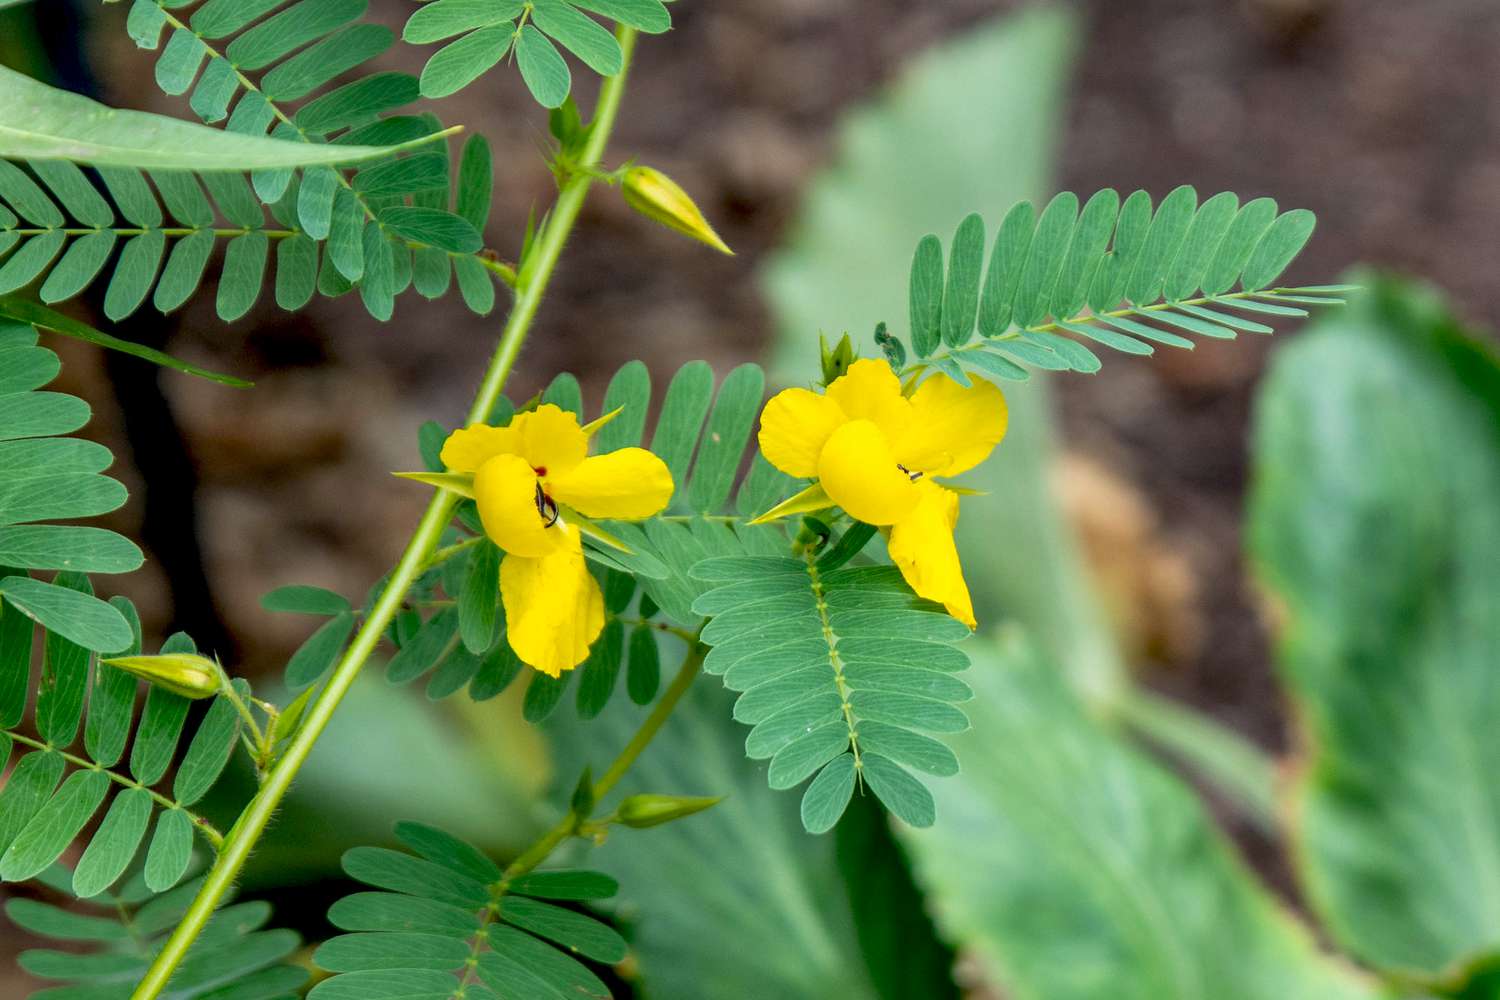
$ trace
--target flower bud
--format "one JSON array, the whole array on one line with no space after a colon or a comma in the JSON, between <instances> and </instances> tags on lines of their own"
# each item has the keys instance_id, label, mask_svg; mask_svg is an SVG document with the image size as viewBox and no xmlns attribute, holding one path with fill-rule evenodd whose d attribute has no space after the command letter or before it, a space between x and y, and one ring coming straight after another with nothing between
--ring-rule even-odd
<instances>
[{"instance_id":1,"label":"flower bud","mask_svg":"<svg viewBox=\"0 0 1500 1000\"><path fill-rule=\"evenodd\" d=\"M648 794L628 796L618 806L615 818L617 822L633 828L648 828L682 818L704 810L718 803L723 797L694 797Z\"/></svg>"},{"instance_id":2,"label":"flower bud","mask_svg":"<svg viewBox=\"0 0 1500 1000\"><path fill-rule=\"evenodd\" d=\"M833 349L829 348L823 335L819 334L821 362L824 387L846 374L856 357L856 353L847 331Z\"/></svg>"},{"instance_id":3,"label":"flower bud","mask_svg":"<svg viewBox=\"0 0 1500 1000\"><path fill-rule=\"evenodd\" d=\"M721 240L688 194L668 176L651 167L635 166L626 170L622 184L622 192L627 203L639 213L665 226L702 242L728 255L733 255L733 251Z\"/></svg>"},{"instance_id":4,"label":"flower bud","mask_svg":"<svg viewBox=\"0 0 1500 1000\"><path fill-rule=\"evenodd\" d=\"M171 692L190 699L203 699L216 695L221 689L221 670L216 662L199 655L182 653L150 656L130 656L105 659L100 662L124 671Z\"/></svg>"}]
</instances>

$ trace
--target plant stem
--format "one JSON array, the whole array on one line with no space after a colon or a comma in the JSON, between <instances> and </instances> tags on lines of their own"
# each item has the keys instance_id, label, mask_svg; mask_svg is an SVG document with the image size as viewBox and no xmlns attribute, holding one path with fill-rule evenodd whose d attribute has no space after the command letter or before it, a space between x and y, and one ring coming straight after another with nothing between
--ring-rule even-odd
<instances>
[{"instance_id":1,"label":"plant stem","mask_svg":"<svg viewBox=\"0 0 1500 1000\"><path fill-rule=\"evenodd\" d=\"M232 829L194 901L132 994L132 1000L154 1000L162 990L232 885L297 774L367 660L373 654L391 620L398 614L407 592L436 548L460 498L447 490L437 490L381 594L284 753ZM565 243L594 179L586 173L577 173L564 184L547 224L539 235L517 287L517 298L469 413L468 423L483 421L493 409L529 331ZM600 161L617 116L636 33L624 27L617 33L626 59L620 74L606 79L601 90L592 134L581 159L592 166Z\"/></svg>"},{"instance_id":2,"label":"plant stem","mask_svg":"<svg viewBox=\"0 0 1500 1000\"><path fill-rule=\"evenodd\" d=\"M596 801L603 798L618 782L655 737L701 671L706 648L694 638L687 656L674 680L632 738L593 787L593 797ZM505 871L504 879L508 881L530 871L546 860L553 850L576 831L586 818L571 810L534 844L520 855Z\"/></svg>"}]
</instances>

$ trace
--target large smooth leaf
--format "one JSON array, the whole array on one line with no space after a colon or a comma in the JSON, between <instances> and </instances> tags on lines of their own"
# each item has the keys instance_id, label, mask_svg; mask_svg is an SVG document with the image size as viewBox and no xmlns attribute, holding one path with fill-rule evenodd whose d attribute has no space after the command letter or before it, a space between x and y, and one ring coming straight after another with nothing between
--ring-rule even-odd
<instances>
[{"instance_id":1,"label":"large smooth leaf","mask_svg":"<svg viewBox=\"0 0 1500 1000\"><path fill-rule=\"evenodd\" d=\"M361 162L434 139L435 135L394 146L320 145L231 132L144 112L114 109L83 96L49 86L0 65L0 157L15 159L66 160L95 165L198 171L240 171Z\"/></svg>"},{"instance_id":2,"label":"large smooth leaf","mask_svg":"<svg viewBox=\"0 0 1500 1000\"><path fill-rule=\"evenodd\" d=\"M1279 666L1308 730L1310 755L1298 772L1295 853L1316 910L1344 946L1376 966L1437 975L1500 950L1500 727L1500 502L1500 363L1490 349L1467 336L1429 293L1377 278L1367 298L1279 352L1258 404L1250 539L1254 562L1280 613Z\"/></svg>"},{"instance_id":3,"label":"large smooth leaf","mask_svg":"<svg viewBox=\"0 0 1500 1000\"><path fill-rule=\"evenodd\" d=\"M950 938L973 950L988 974L1019 998L1079 1000L1354 1000L1378 995L1347 968L1318 954L1310 935L1276 904L1239 861L1189 789L1091 719L1059 673L1014 632L988 657L975 650L973 730L953 740L965 767L961 776L933 785L942 823L907 837L921 882L941 901L937 917Z\"/></svg>"}]
</instances>

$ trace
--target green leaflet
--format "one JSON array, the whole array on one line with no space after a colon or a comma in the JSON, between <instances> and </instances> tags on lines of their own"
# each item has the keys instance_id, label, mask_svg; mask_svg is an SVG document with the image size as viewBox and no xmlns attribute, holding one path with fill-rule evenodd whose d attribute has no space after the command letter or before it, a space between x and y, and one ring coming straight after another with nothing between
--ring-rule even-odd
<instances>
[{"instance_id":1,"label":"green leaflet","mask_svg":"<svg viewBox=\"0 0 1500 1000\"><path fill-rule=\"evenodd\" d=\"M424 140L394 147L332 146L287 143L212 129L149 113L112 109L80 95L54 88L8 68L0 67L0 156L13 159L66 160L104 166L185 170L235 170L351 163L378 158Z\"/></svg>"},{"instance_id":2,"label":"green leaflet","mask_svg":"<svg viewBox=\"0 0 1500 1000\"><path fill-rule=\"evenodd\" d=\"M921 750L922 732L950 733L968 728L964 714L950 703L971 697L968 688L947 673L965 659L950 644L968 637L968 628L912 594L894 567L860 567L820 571L815 564L769 556L706 559L692 573L713 586L694 603L694 611L711 617L699 636L711 649L703 665L706 672L721 674L728 689L743 692L734 712L737 719L754 724L746 742L746 755L769 760L768 780L772 788L788 788L814 777L803 796L802 815L807 829L818 834L833 828L849 801L858 778L892 811L909 824L926 827L934 821L931 794L893 758L863 745L860 727L872 723L905 762L915 759L931 770L935 753ZM884 607L861 607L878 595Z\"/></svg>"},{"instance_id":3,"label":"green leaflet","mask_svg":"<svg viewBox=\"0 0 1500 1000\"><path fill-rule=\"evenodd\" d=\"M1349 312L1324 321L1279 352L1257 402L1248 544L1255 571L1288 616L1276 646L1279 673L1308 731L1308 755L1295 776L1295 858L1313 908L1339 943L1374 967L1407 976L1444 978L1466 969L1446 987L1456 994L1500 943L1500 927L1488 905L1496 878L1494 843L1500 835L1500 802L1486 763L1497 749L1492 680L1497 620L1477 610L1496 600L1500 518L1492 499L1500 485L1500 438L1496 434L1500 370L1490 346L1461 327L1445 304L1424 289L1377 276Z\"/></svg>"},{"instance_id":4,"label":"green leaflet","mask_svg":"<svg viewBox=\"0 0 1500 1000\"><path fill-rule=\"evenodd\" d=\"M535 99L546 108L560 108L571 90L571 73L557 46L561 46L598 74L609 77L622 71L625 56L614 34L584 11L645 31L660 32L670 28L670 15L661 0L539 0L534 4L497 0L434 0L415 11L404 26L403 39L411 44L446 43L428 59L421 75L421 93L429 98L449 95L467 86L512 53L522 77Z\"/></svg>"},{"instance_id":5,"label":"green leaflet","mask_svg":"<svg viewBox=\"0 0 1500 1000\"><path fill-rule=\"evenodd\" d=\"M545 899L601 899L614 895L616 885L608 876L586 871L536 872L505 882L499 868L478 849L439 830L421 824L400 823L396 835L414 854L378 848L355 848L344 855L344 870L352 877L385 892L359 892L335 903L328 914L332 924L350 932L327 940L313 956L317 965L335 974L317 985L308 996L314 1000L412 995L445 997L459 986L455 973L474 952L480 981L501 995L568 998L581 995L608 996L605 986L574 955L606 963L622 961L628 952L624 940L609 926L586 914L550 903ZM486 942L474 951L473 938L482 926ZM498 905L476 916L475 910L493 901Z\"/></svg>"}]
</instances>

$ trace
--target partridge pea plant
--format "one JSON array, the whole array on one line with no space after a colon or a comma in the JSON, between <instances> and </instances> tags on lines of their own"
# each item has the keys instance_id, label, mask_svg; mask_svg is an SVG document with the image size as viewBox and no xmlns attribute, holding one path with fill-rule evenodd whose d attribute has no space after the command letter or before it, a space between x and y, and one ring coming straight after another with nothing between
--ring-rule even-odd
<instances>
[{"instance_id":1,"label":"partridge pea plant","mask_svg":"<svg viewBox=\"0 0 1500 1000\"><path fill-rule=\"evenodd\" d=\"M722 789L666 787L617 800L610 794L695 684L720 685L736 693L748 767L762 760L772 789L798 788L805 829L829 832L859 794L916 827L939 822L924 776L954 775L959 764L941 736L967 729L964 642L977 623L953 537L967 473L1003 444L1008 414L1000 383L1042 370L1098 371L1101 349L1141 355L1247 331L1336 302L1337 286L1282 289L1274 283L1312 234L1311 214L1181 187L1165 197L1059 194L1039 213L1024 203L1002 215L992 244L979 214L961 221L946 254L937 236L915 248L906 335L880 327L863 358L847 335L769 402L762 370L747 363L720 377L699 361L677 371L657 400L646 364L624 365L594 408L567 374L519 406L504 394L587 196L621 196L647 220L727 251L687 192L662 173L609 152L640 32L665 33L671 18L660 0L436 0L416 6L401 37L410 44L440 43L419 77L364 68L397 41L357 0L132 0L124 23L139 48L157 51L155 80L204 124L108 108L0 68L0 761L18 755L0 794L0 880L34 880L78 906L15 899L6 909L15 924L53 938L92 942L88 955L27 951L25 969L65 984L49 997L293 997L308 980L293 933L269 929L263 903L231 904L234 884L358 675L381 661L392 684L424 681L427 697L490 700L524 676L524 719L537 724L558 709L576 677L575 713L592 720L618 695L651 708L615 757L581 772L569 807L539 840L503 866L468 844L415 820L396 827L406 851L357 846L344 857L348 875L373 887L336 903L328 919L344 932L316 950L314 998L608 996L597 969L626 959L626 941L583 907L614 894L608 875L550 865L564 846L681 821L715 804ZM91 416L82 400L44 388L60 371L41 337L75 337L245 392L249 384L126 341L52 308L101 284L106 318L177 309L195 295L215 259L217 315L232 323L270 291L282 310L355 293L375 321L388 321L409 288L431 300L455 289L472 311L505 315L463 426L423 425L416 434L425 467L371 488L432 490L400 558L363 601L304 585L267 593L264 608L323 619L285 667L283 701L263 697L185 634L149 649L130 601L96 597L92 576L132 572L144 561L139 547L112 531L76 523L124 504L107 448L72 436ZM458 141L421 99L494 86L513 67L547 108L557 194L510 259L484 243L493 182L489 147L480 135ZM243 753L258 783L224 829L195 810L234 755ZM605 79L587 119L569 97L573 67L559 48ZM662 657L679 661L663 688Z\"/></svg>"}]
</instances>

